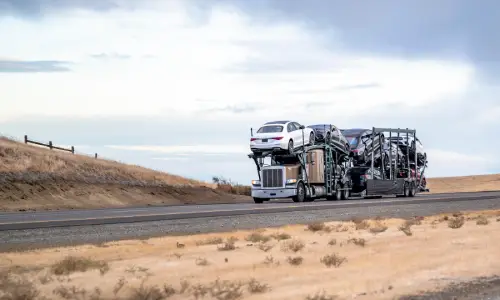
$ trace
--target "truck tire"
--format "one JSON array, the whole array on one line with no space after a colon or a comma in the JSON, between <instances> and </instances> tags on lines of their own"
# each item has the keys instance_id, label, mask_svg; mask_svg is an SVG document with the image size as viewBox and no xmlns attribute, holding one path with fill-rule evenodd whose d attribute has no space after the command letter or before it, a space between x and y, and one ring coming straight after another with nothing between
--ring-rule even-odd
<instances>
[{"instance_id":1,"label":"truck tire","mask_svg":"<svg viewBox=\"0 0 500 300\"><path fill-rule=\"evenodd\" d=\"M261 198L253 197L254 202L258 204L260 204L264 202L265 201L267 200L263 198Z\"/></svg>"},{"instance_id":2,"label":"truck tire","mask_svg":"<svg viewBox=\"0 0 500 300\"><path fill-rule=\"evenodd\" d=\"M410 186L408 196L411 197L415 197L416 193L417 193L416 188L416 187L415 183L411 182L413 183L410 183Z\"/></svg>"},{"instance_id":3,"label":"truck tire","mask_svg":"<svg viewBox=\"0 0 500 300\"><path fill-rule=\"evenodd\" d=\"M305 187L303 182L299 182L297 185L297 194L291 198L295 202L305 202L306 198L306 192Z\"/></svg>"},{"instance_id":4,"label":"truck tire","mask_svg":"<svg viewBox=\"0 0 500 300\"><path fill-rule=\"evenodd\" d=\"M349 189L348 191L349 186L347 185L343 186L344 189L342 190L341 195L341 200L348 200L349 196Z\"/></svg>"},{"instance_id":5,"label":"truck tire","mask_svg":"<svg viewBox=\"0 0 500 300\"><path fill-rule=\"evenodd\" d=\"M403 197L409 197L410 191L409 183L407 182L405 182L404 187L404 193Z\"/></svg>"},{"instance_id":6,"label":"truck tire","mask_svg":"<svg viewBox=\"0 0 500 300\"><path fill-rule=\"evenodd\" d=\"M335 191L335 195L334 193L333 198L335 200L341 200L342 196L342 192L341 190L337 188Z\"/></svg>"}]
</instances>

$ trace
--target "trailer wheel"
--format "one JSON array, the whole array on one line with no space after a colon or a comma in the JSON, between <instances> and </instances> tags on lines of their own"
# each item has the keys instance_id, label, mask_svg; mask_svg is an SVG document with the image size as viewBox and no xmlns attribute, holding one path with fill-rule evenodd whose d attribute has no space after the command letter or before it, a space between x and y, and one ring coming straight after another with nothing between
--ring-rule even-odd
<instances>
[{"instance_id":1,"label":"trailer wheel","mask_svg":"<svg viewBox=\"0 0 500 300\"><path fill-rule=\"evenodd\" d=\"M342 192L341 190L337 188L335 191L335 195L334 193L333 198L335 200L341 200L342 196Z\"/></svg>"},{"instance_id":2,"label":"trailer wheel","mask_svg":"<svg viewBox=\"0 0 500 300\"><path fill-rule=\"evenodd\" d=\"M305 202L306 196L306 194L305 187L303 182L299 182L297 185L297 195L292 197L292 200L295 202Z\"/></svg>"},{"instance_id":3,"label":"trailer wheel","mask_svg":"<svg viewBox=\"0 0 500 300\"><path fill-rule=\"evenodd\" d=\"M347 200L349 197L349 189L348 191L349 186L347 185L343 186L344 189L342 190L341 195L341 199L343 200Z\"/></svg>"},{"instance_id":4,"label":"trailer wheel","mask_svg":"<svg viewBox=\"0 0 500 300\"><path fill-rule=\"evenodd\" d=\"M403 197L409 197L410 191L409 184L406 182L405 181L404 188L404 193Z\"/></svg>"},{"instance_id":5,"label":"trailer wheel","mask_svg":"<svg viewBox=\"0 0 500 300\"><path fill-rule=\"evenodd\" d=\"M413 182L412 184L411 182L409 190L409 195L407 196L412 197L414 197L415 196L417 192L416 190L416 186Z\"/></svg>"}]
</instances>

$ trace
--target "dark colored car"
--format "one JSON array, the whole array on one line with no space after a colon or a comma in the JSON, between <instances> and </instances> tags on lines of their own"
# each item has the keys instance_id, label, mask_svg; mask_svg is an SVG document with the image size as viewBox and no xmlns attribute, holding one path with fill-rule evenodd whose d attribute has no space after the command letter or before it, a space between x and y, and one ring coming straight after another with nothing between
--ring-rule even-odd
<instances>
[{"instance_id":1,"label":"dark colored car","mask_svg":"<svg viewBox=\"0 0 500 300\"><path fill-rule=\"evenodd\" d=\"M310 125L306 127L314 129L316 143L317 142L330 141L331 144L334 144L338 147L345 149L346 151L350 151L350 147L349 142L339 129L335 126L330 124L318 124L314 125Z\"/></svg>"},{"instance_id":2,"label":"dark colored car","mask_svg":"<svg viewBox=\"0 0 500 300\"><path fill-rule=\"evenodd\" d=\"M355 167L349 169L346 175L349 177L352 183L352 188L351 193L356 193L362 197L366 196L367 180L369 179L382 180L382 174L380 170L375 167L372 172L371 168L366 166L359 166Z\"/></svg>"},{"instance_id":3,"label":"dark colored car","mask_svg":"<svg viewBox=\"0 0 500 300\"><path fill-rule=\"evenodd\" d=\"M375 147L375 154L374 152L375 162L380 161L380 154L379 150L380 143L378 137L373 142L372 135L372 130L359 128L355 128L353 129L342 129L340 130L343 135L347 140L350 146L350 151L353 151L353 156L354 164L359 166L368 164L371 160L371 155L372 147Z\"/></svg>"}]
</instances>

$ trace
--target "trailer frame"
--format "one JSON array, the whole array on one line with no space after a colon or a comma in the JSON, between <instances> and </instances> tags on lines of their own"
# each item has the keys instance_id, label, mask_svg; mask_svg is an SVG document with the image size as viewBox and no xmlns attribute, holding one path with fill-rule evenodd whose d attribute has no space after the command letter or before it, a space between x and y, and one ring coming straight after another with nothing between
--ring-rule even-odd
<instances>
[{"instance_id":1,"label":"trailer frame","mask_svg":"<svg viewBox=\"0 0 500 300\"><path fill-rule=\"evenodd\" d=\"M385 158L383 154L385 144L382 140L382 134L388 132L389 136L388 144L391 148L392 138L392 134L396 133L398 138L396 143L398 150L400 147L400 134L406 134L407 141L411 135L416 140L416 129L386 128L380 128L372 127L372 139L378 138L380 145L379 151L381 160L380 169L381 167L382 180L376 179L368 179L366 183L366 197L381 197L387 195L395 195L398 197L413 197L423 190L421 185L423 176L427 165L427 161L424 162L421 172L419 173L417 152L414 153L413 161L415 168L415 176L412 176L412 163L410 157L409 147L406 147L406 152L403 157L399 158L399 151L396 152L396 158L393 162L392 155L392 151L389 151L389 157L388 170L386 169ZM370 153L372 159L370 166L372 173L375 167L374 163L375 149Z\"/></svg>"}]
</instances>

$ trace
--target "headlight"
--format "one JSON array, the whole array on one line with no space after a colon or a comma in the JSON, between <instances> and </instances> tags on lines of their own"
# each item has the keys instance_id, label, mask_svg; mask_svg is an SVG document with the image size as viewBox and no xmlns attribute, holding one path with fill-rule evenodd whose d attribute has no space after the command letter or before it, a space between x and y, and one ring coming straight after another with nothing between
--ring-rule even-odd
<instances>
[{"instance_id":1,"label":"headlight","mask_svg":"<svg viewBox=\"0 0 500 300\"><path fill-rule=\"evenodd\" d=\"M286 182L287 186L289 184L295 184L297 181L297 179L290 179L286 180Z\"/></svg>"},{"instance_id":2,"label":"headlight","mask_svg":"<svg viewBox=\"0 0 500 300\"><path fill-rule=\"evenodd\" d=\"M260 181L258 180L252 180L252 185L257 186L261 185L260 184Z\"/></svg>"}]
</instances>

